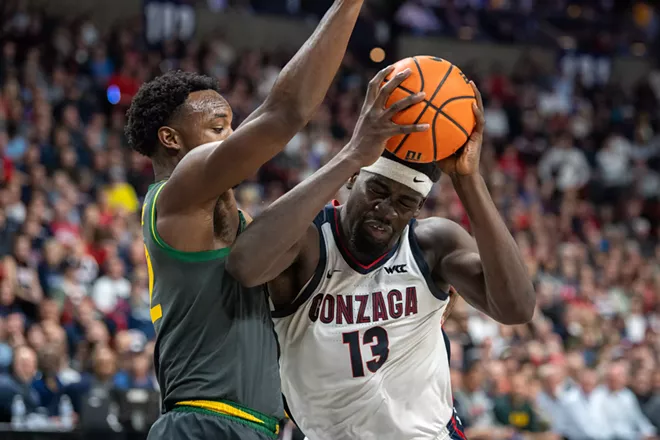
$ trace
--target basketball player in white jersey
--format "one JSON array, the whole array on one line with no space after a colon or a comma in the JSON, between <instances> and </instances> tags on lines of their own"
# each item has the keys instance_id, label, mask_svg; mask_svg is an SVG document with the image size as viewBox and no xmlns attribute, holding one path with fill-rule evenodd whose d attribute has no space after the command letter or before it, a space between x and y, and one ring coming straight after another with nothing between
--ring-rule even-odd
<instances>
[{"instance_id":1,"label":"basketball player in white jersey","mask_svg":"<svg viewBox=\"0 0 660 440\"><path fill-rule=\"evenodd\" d=\"M470 304L503 324L520 324L531 320L535 305L535 293L516 245L499 215L478 169L484 122L482 100L475 86L478 103L473 106L478 123L461 153L437 164L411 165L382 152L387 138L401 132L391 117L418 98L413 96L385 110L386 99L406 74L379 88L390 69L385 69L370 84L362 114L350 143L323 168L271 205L236 241L229 258L229 269L243 284L254 285L267 282L274 307L273 316L281 350L282 388L291 416L310 440L353 440L466 439L459 420L454 416L449 367L449 345L439 323L448 302L451 284ZM441 170L449 174L469 216L476 241L460 226L443 218L415 219ZM323 206L347 180L350 191L346 204Z\"/></svg>"}]
</instances>

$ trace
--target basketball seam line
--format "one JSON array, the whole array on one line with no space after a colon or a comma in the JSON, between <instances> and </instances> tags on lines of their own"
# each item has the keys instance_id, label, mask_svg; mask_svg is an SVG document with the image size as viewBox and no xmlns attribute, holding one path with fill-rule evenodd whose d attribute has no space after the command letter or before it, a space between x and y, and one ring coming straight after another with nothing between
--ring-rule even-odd
<instances>
[{"instance_id":1,"label":"basketball seam line","mask_svg":"<svg viewBox=\"0 0 660 440\"><path fill-rule=\"evenodd\" d=\"M433 103L427 100L421 101L423 102L433 109L437 111L441 111L447 104L454 101L470 99L476 99L476 97L471 95L463 95L461 96L453 97L444 102L440 107L435 106ZM404 87L400 85L397 88L411 95L417 94L417 93Z\"/></svg>"},{"instance_id":2,"label":"basketball seam line","mask_svg":"<svg viewBox=\"0 0 660 440\"><path fill-rule=\"evenodd\" d=\"M458 96L445 101L440 108L436 108L436 113L434 116L431 127L434 134L438 116L441 114L449 121L458 127L464 134L468 135L466 131L454 120L449 117L442 109L449 103L453 101L468 99L477 99L473 96ZM432 136L433 141L434 151L434 160L438 159L437 158L437 140L435 135ZM436 107L431 104L434 109Z\"/></svg>"},{"instance_id":3,"label":"basketball seam line","mask_svg":"<svg viewBox=\"0 0 660 440\"><path fill-rule=\"evenodd\" d=\"M476 99L476 96L465 95L463 96L459 96L446 100L441 107L437 107L430 102L425 100L423 101L430 107L437 111L436 112L431 125L431 129L434 131L438 115L443 114L450 122L458 127L469 138L469 136L465 130L454 120L449 117L441 110L449 103L455 101L469 99ZM411 95L416 93L402 86L398 86L398 88L407 93ZM437 150L436 140L435 136L433 136L434 150L435 155ZM438 156L434 156L434 158Z\"/></svg>"},{"instance_id":4,"label":"basketball seam line","mask_svg":"<svg viewBox=\"0 0 660 440\"><path fill-rule=\"evenodd\" d=\"M437 114L442 114L446 119L452 123L466 136L466 140L469 139L469 135L467 131L457 122L447 114L441 110L437 112L439 113Z\"/></svg>"},{"instance_id":5,"label":"basketball seam line","mask_svg":"<svg viewBox=\"0 0 660 440\"><path fill-rule=\"evenodd\" d=\"M413 95L417 93L412 91L401 85L400 85L396 87L399 89L400 89L405 92L411 95Z\"/></svg>"},{"instance_id":6,"label":"basketball seam line","mask_svg":"<svg viewBox=\"0 0 660 440\"><path fill-rule=\"evenodd\" d=\"M449 103L454 101L470 99L474 99L477 100L475 96L466 95L464 96L459 96L451 98L445 101L439 108L435 107L434 108L438 111L442 111L445 106Z\"/></svg>"},{"instance_id":7,"label":"basketball seam line","mask_svg":"<svg viewBox=\"0 0 660 440\"><path fill-rule=\"evenodd\" d=\"M440 90L446 81L454 67L455 66L451 65L450 66L442 79L438 85L431 98L426 102L426 106L420 113L414 124L418 124L420 120L430 105L434 98ZM409 136L409 134L406 134L399 144L394 150L393 153L396 154L400 149L403 145ZM435 162L436 153L434 150L434 160ZM423 74L419 76L423 79Z\"/></svg>"},{"instance_id":8,"label":"basketball seam line","mask_svg":"<svg viewBox=\"0 0 660 440\"><path fill-rule=\"evenodd\" d=\"M420 90L424 90L424 84L425 86L424 77L421 68L418 61L416 57L413 57L413 60L415 64L417 69L420 76L421 86Z\"/></svg>"},{"instance_id":9,"label":"basketball seam line","mask_svg":"<svg viewBox=\"0 0 660 440\"><path fill-rule=\"evenodd\" d=\"M433 155L433 160L436 161L437 157L437 142L435 134L435 129L436 123L438 116L441 112L440 111L436 111L435 115L434 115L431 127L430 127L433 131L432 135L433 145L433 151L434 157Z\"/></svg>"}]
</instances>

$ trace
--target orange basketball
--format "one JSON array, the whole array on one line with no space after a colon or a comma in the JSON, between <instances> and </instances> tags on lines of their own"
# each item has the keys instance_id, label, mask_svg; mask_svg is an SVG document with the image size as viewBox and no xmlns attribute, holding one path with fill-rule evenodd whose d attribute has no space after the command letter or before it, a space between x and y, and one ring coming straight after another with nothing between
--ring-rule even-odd
<instances>
[{"instance_id":1,"label":"orange basketball","mask_svg":"<svg viewBox=\"0 0 660 440\"><path fill-rule=\"evenodd\" d=\"M400 158L409 162L428 163L446 158L453 154L466 143L475 126L475 120L472 105L476 98L467 78L458 67L443 59L429 56L417 56L404 59L394 65L395 69L386 80L390 79L399 72L409 67L413 73L392 93L387 103L387 107L409 95L424 91L426 95L425 100L399 113L393 118L394 122L403 125L428 123L431 128L425 132L395 136L388 141L386 148Z\"/></svg>"}]
</instances>

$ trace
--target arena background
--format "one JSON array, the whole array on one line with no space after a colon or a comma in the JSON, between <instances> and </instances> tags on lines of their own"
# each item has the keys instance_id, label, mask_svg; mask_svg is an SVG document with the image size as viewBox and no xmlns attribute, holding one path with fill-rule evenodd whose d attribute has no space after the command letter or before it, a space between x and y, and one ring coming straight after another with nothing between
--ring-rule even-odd
<instances>
[{"instance_id":1,"label":"arena background","mask_svg":"<svg viewBox=\"0 0 660 440\"><path fill-rule=\"evenodd\" d=\"M451 365L456 407L471 439L651 439L660 427L660 172L658 34L660 19L654 2L614 0L368 0L341 71L317 117L274 160L236 190L241 206L254 215L325 162L350 138L368 78L387 63L409 55L437 55L456 63L481 88L486 104L487 133L481 165L493 197L522 250L538 291L538 310L531 325L503 328L460 302L444 326L452 342ZM152 371L153 331L149 317L147 282L139 224L140 201L153 177L148 161L129 150L123 137L124 111L142 82L169 69L196 70L218 77L240 123L263 99L282 65L310 34L330 0L53 0L31 1L3 0L0 4L0 258L0 418L2 438L142 438L159 411L157 386ZM423 214L449 217L469 229L467 218L448 180L442 180L430 197ZM577 387L587 397L595 387L600 399L569 400L563 390Z\"/></svg>"}]
</instances>

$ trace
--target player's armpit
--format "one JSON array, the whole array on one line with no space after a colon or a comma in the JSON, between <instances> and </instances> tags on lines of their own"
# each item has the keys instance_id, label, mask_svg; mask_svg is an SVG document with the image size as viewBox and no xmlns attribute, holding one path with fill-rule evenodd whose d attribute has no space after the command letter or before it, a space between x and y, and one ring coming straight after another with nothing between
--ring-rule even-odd
<instances>
[{"instance_id":1,"label":"player's armpit","mask_svg":"<svg viewBox=\"0 0 660 440\"><path fill-rule=\"evenodd\" d=\"M444 324L451 314L451 313L455 307L458 300L459 296L455 289L450 285L449 292L449 301L445 308L445 309L441 318L441 325L445 325Z\"/></svg>"},{"instance_id":2,"label":"player's armpit","mask_svg":"<svg viewBox=\"0 0 660 440\"><path fill-rule=\"evenodd\" d=\"M443 287L449 284L454 295L458 291L463 298L474 307L486 313L488 305L483 272L476 244L472 238L462 227L447 219L434 217L419 221L415 229L416 236L431 270L433 278L439 286Z\"/></svg>"},{"instance_id":3,"label":"player's armpit","mask_svg":"<svg viewBox=\"0 0 660 440\"><path fill-rule=\"evenodd\" d=\"M486 280L482 263L475 240L470 235L466 230L454 222L447 219L433 217L421 221L415 231L421 247L429 260L434 280L440 284L449 283L464 300L473 307L500 322L506 321L506 317L502 318L498 309L493 303L487 290Z\"/></svg>"}]
</instances>

